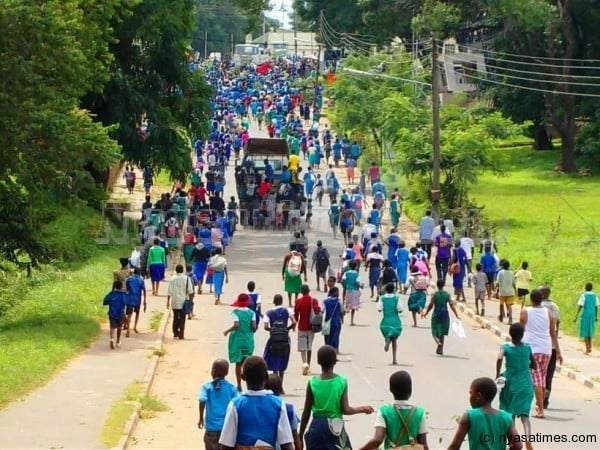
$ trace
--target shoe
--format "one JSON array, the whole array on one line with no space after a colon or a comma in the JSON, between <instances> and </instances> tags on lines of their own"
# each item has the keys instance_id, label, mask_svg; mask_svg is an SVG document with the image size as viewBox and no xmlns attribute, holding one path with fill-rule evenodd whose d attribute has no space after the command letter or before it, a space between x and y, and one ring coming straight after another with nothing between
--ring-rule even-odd
<instances>
[{"instance_id":1,"label":"shoe","mask_svg":"<svg viewBox=\"0 0 600 450\"><path fill-rule=\"evenodd\" d=\"M385 352L389 351L389 348L391 343L390 339L386 339L385 341L385 345L384 348Z\"/></svg>"},{"instance_id":2,"label":"shoe","mask_svg":"<svg viewBox=\"0 0 600 450\"><path fill-rule=\"evenodd\" d=\"M302 367L302 374L303 376L307 376L309 373L309 365L305 363Z\"/></svg>"},{"instance_id":3,"label":"shoe","mask_svg":"<svg viewBox=\"0 0 600 450\"><path fill-rule=\"evenodd\" d=\"M113 350L115 349L114 339L113 341L111 338L110 343L110 349Z\"/></svg>"}]
</instances>

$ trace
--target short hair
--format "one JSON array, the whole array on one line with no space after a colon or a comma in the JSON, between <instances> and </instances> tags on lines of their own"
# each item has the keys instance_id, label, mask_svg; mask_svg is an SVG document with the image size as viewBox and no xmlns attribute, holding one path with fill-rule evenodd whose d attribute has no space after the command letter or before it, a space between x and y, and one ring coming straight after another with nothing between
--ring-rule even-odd
<instances>
[{"instance_id":1,"label":"short hair","mask_svg":"<svg viewBox=\"0 0 600 450\"><path fill-rule=\"evenodd\" d=\"M184 268L182 264L177 264L176 267L176 273L180 274L183 273L184 269Z\"/></svg>"},{"instance_id":2,"label":"short hair","mask_svg":"<svg viewBox=\"0 0 600 450\"><path fill-rule=\"evenodd\" d=\"M524 269L528 269L528 263L527 261L523 261L521 264L521 268Z\"/></svg>"},{"instance_id":3,"label":"short hair","mask_svg":"<svg viewBox=\"0 0 600 450\"><path fill-rule=\"evenodd\" d=\"M317 361L320 366L324 369L329 369L333 368L337 361L337 353L334 347L328 345L324 345L319 348L317 352Z\"/></svg>"},{"instance_id":4,"label":"short hair","mask_svg":"<svg viewBox=\"0 0 600 450\"><path fill-rule=\"evenodd\" d=\"M302 284L301 289L301 293L304 295L306 295L310 293L310 288L308 284Z\"/></svg>"},{"instance_id":5,"label":"short hair","mask_svg":"<svg viewBox=\"0 0 600 450\"><path fill-rule=\"evenodd\" d=\"M255 283L254 281L250 281L247 283L247 287L248 291L254 291L255 289Z\"/></svg>"},{"instance_id":6,"label":"short hair","mask_svg":"<svg viewBox=\"0 0 600 450\"><path fill-rule=\"evenodd\" d=\"M160 243L160 239L157 237L155 237L153 241L154 246L155 245L159 245Z\"/></svg>"},{"instance_id":7,"label":"short hair","mask_svg":"<svg viewBox=\"0 0 600 450\"><path fill-rule=\"evenodd\" d=\"M395 289L395 287L394 283L390 282L391 283L387 283L385 287L385 292L389 294L393 293Z\"/></svg>"},{"instance_id":8,"label":"short hair","mask_svg":"<svg viewBox=\"0 0 600 450\"><path fill-rule=\"evenodd\" d=\"M503 260L502 264L502 268L505 270L508 270L510 266L510 264L508 260Z\"/></svg>"},{"instance_id":9,"label":"short hair","mask_svg":"<svg viewBox=\"0 0 600 450\"><path fill-rule=\"evenodd\" d=\"M439 279L438 281L437 279L436 285L438 289L443 289L445 286L445 280L443 279Z\"/></svg>"},{"instance_id":10,"label":"short hair","mask_svg":"<svg viewBox=\"0 0 600 450\"><path fill-rule=\"evenodd\" d=\"M513 341L520 342L523 338L525 330L522 324L518 322L516 322L511 325L509 329L509 334L511 337Z\"/></svg>"},{"instance_id":11,"label":"short hair","mask_svg":"<svg viewBox=\"0 0 600 450\"><path fill-rule=\"evenodd\" d=\"M412 393L412 381L411 377L409 373L403 370L392 373L389 379L389 388L395 399L401 400L405 400L409 399Z\"/></svg>"},{"instance_id":12,"label":"short hair","mask_svg":"<svg viewBox=\"0 0 600 450\"><path fill-rule=\"evenodd\" d=\"M484 400L491 403L494 399L497 393L497 388L496 384L494 380L488 377L481 377L473 380L471 384L471 388L476 392L481 394Z\"/></svg>"},{"instance_id":13,"label":"short hair","mask_svg":"<svg viewBox=\"0 0 600 450\"><path fill-rule=\"evenodd\" d=\"M283 298L281 294L275 294L273 298L273 303L278 306L282 304L283 302Z\"/></svg>"},{"instance_id":14,"label":"short hair","mask_svg":"<svg viewBox=\"0 0 600 450\"><path fill-rule=\"evenodd\" d=\"M115 290L122 290L123 288L123 281L119 280L117 280L113 282L112 289Z\"/></svg>"},{"instance_id":15,"label":"short hair","mask_svg":"<svg viewBox=\"0 0 600 450\"><path fill-rule=\"evenodd\" d=\"M283 391L282 382L281 377L275 373L269 374L265 385L265 389L270 390L277 396L282 395Z\"/></svg>"},{"instance_id":16,"label":"short hair","mask_svg":"<svg viewBox=\"0 0 600 450\"><path fill-rule=\"evenodd\" d=\"M329 297L339 297L339 288L336 286L334 286L330 288L328 294Z\"/></svg>"},{"instance_id":17,"label":"short hair","mask_svg":"<svg viewBox=\"0 0 600 450\"><path fill-rule=\"evenodd\" d=\"M477 263L475 267L477 271L481 271L483 269L483 265L481 263Z\"/></svg>"},{"instance_id":18,"label":"short hair","mask_svg":"<svg viewBox=\"0 0 600 450\"><path fill-rule=\"evenodd\" d=\"M249 385L256 386L265 383L268 377L267 365L263 358L259 356L250 356L244 361L243 366L243 375L245 380Z\"/></svg>"},{"instance_id":19,"label":"short hair","mask_svg":"<svg viewBox=\"0 0 600 450\"><path fill-rule=\"evenodd\" d=\"M593 284L591 282L587 282L589 283L586 283L585 288L586 291L592 291L593 287Z\"/></svg>"},{"instance_id":20,"label":"short hair","mask_svg":"<svg viewBox=\"0 0 600 450\"><path fill-rule=\"evenodd\" d=\"M537 305L536 306L541 304L543 298L542 293L540 289L535 289L531 291L530 296L530 301L533 305Z\"/></svg>"}]
</instances>

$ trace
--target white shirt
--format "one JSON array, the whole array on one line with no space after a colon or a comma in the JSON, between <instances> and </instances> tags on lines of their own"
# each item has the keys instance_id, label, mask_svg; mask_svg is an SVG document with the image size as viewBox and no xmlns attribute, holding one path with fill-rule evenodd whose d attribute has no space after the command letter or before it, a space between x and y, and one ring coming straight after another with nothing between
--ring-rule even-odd
<instances>
[{"instance_id":1,"label":"white shirt","mask_svg":"<svg viewBox=\"0 0 600 450\"><path fill-rule=\"evenodd\" d=\"M170 279L168 289L168 294L171 299L171 304L173 309L182 309L184 301L190 297L188 296L194 292L193 286L189 278L186 274L177 274Z\"/></svg>"},{"instance_id":2,"label":"white shirt","mask_svg":"<svg viewBox=\"0 0 600 450\"><path fill-rule=\"evenodd\" d=\"M377 306L377 309L380 313L383 309L383 306L382 297L386 296L394 296L394 294L385 294L379 298ZM396 307L399 314L403 312L401 298L398 294L397 298L398 298Z\"/></svg>"},{"instance_id":3,"label":"white shirt","mask_svg":"<svg viewBox=\"0 0 600 450\"><path fill-rule=\"evenodd\" d=\"M237 411L232 402L230 402L227 408L223 427L219 441L219 444L228 447L236 447L238 427L238 416ZM286 409L285 402L281 400L281 407L277 429L277 442L281 445L293 443L293 437L292 432L288 418ZM248 390L241 395L250 396L258 396L271 394L270 390L264 390L256 391ZM254 444L257 446L272 446L268 443L258 441Z\"/></svg>"},{"instance_id":4,"label":"white shirt","mask_svg":"<svg viewBox=\"0 0 600 450\"><path fill-rule=\"evenodd\" d=\"M375 225L368 223L363 226L362 236L363 234L363 239L367 240L371 238L371 234L377 232L377 229Z\"/></svg>"},{"instance_id":5,"label":"white shirt","mask_svg":"<svg viewBox=\"0 0 600 450\"><path fill-rule=\"evenodd\" d=\"M552 343L550 335L550 316L551 312L546 308L542 307L527 307L527 321L525 325L525 334L524 339L531 347L533 354L540 354L551 355L552 351Z\"/></svg>"},{"instance_id":6,"label":"white shirt","mask_svg":"<svg viewBox=\"0 0 600 450\"><path fill-rule=\"evenodd\" d=\"M474 241L469 237L462 237L460 240L460 247L465 251L467 260L472 260L472 252L475 246Z\"/></svg>"},{"instance_id":7,"label":"white shirt","mask_svg":"<svg viewBox=\"0 0 600 450\"><path fill-rule=\"evenodd\" d=\"M441 228L439 224L438 226L434 227L434 229L432 235L432 240L435 241L436 237L440 235L441 233Z\"/></svg>"},{"instance_id":8,"label":"white shirt","mask_svg":"<svg viewBox=\"0 0 600 450\"><path fill-rule=\"evenodd\" d=\"M408 401L404 400L395 400L391 405L402 410L411 409L413 406ZM386 429L386 425L385 420L380 410L378 410L375 421L375 427L381 427ZM425 434L429 431L427 429L426 414L424 413L421 420L418 431L418 434Z\"/></svg>"},{"instance_id":9,"label":"white shirt","mask_svg":"<svg viewBox=\"0 0 600 450\"><path fill-rule=\"evenodd\" d=\"M444 224L446 227L446 232L452 235L453 235L455 230L453 221L450 219L446 219L444 220Z\"/></svg>"}]
</instances>

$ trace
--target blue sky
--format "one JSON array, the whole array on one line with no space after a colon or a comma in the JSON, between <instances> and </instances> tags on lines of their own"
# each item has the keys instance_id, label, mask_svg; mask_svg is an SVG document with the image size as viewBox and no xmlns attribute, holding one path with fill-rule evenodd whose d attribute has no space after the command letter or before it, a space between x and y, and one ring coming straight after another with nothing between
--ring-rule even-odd
<instances>
[{"instance_id":1,"label":"blue sky","mask_svg":"<svg viewBox=\"0 0 600 450\"><path fill-rule=\"evenodd\" d=\"M283 13L285 19L284 28L291 28L288 16L292 11L292 6L293 0L271 0L270 3L272 9L266 13L266 16L277 20L281 22ZM281 9L282 5L286 11L282 13Z\"/></svg>"}]
</instances>

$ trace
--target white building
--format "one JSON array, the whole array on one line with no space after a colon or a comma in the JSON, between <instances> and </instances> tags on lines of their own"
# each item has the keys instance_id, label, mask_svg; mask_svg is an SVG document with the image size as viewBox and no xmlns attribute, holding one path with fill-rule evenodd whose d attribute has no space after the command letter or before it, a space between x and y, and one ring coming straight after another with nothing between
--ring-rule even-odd
<instances>
[{"instance_id":1,"label":"white building","mask_svg":"<svg viewBox=\"0 0 600 450\"><path fill-rule=\"evenodd\" d=\"M486 72L485 60L483 52L473 48L469 48L457 44L456 39L449 39L444 41L442 51L439 59L441 63L441 67L442 83L448 93L465 92L474 92L477 88L470 75L474 75L482 79Z\"/></svg>"}]
</instances>

